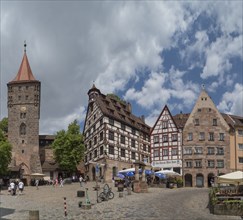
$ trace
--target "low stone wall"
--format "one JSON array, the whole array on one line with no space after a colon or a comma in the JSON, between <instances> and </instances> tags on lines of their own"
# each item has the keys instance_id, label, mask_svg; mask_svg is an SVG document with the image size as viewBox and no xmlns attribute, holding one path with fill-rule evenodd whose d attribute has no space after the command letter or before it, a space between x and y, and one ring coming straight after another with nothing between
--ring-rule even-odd
<instances>
[{"instance_id":1,"label":"low stone wall","mask_svg":"<svg viewBox=\"0 0 243 220\"><path fill-rule=\"evenodd\" d=\"M219 201L215 195L216 194L211 193L210 195L209 193L209 207L210 213L217 215L221 215L238 216L243 216L243 200L239 200L227 201L228 200L223 201Z\"/></svg>"},{"instance_id":2,"label":"low stone wall","mask_svg":"<svg viewBox=\"0 0 243 220\"><path fill-rule=\"evenodd\" d=\"M213 214L220 215L226 215L239 216L243 216L243 203L240 204L234 203L223 204L225 203L221 204L215 204L212 208Z\"/></svg>"}]
</instances>

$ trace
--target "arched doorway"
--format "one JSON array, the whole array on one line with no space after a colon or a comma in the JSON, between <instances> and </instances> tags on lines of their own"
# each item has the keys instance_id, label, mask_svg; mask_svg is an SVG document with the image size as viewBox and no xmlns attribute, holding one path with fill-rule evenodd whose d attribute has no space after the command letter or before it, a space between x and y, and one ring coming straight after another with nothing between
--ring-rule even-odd
<instances>
[{"instance_id":1,"label":"arched doorway","mask_svg":"<svg viewBox=\"0 0 243 220\"><path fill-rule=\"evenodd\" d=\"M208 176L208 181L207 181L208 183L208 187L212 187L214 182L214 174L213 173L209 173Z\"/></svg>"},{"instance_id":2,"label":"arched doorway","mask_svg":"<svg viewBox=\"0 0 243 220\"><path fill-rule=\"evenodd\" d=\"M95 173L96 175L95 171L95 167L92 167L92 180L95 181L96 179Z\"/></svg>"},{"instance_id":3,"label":"arched doorway","mask_svg":"<svg viewBox=\"0 0 243 220\"><path fill-rule=\"evenodd\" d=\"M185 178L185 187L192 187L192 175L190 174L186 174L184 180Z\"/></svg>"},{"instance_id":4,"label":"arched doorway","mask_svg":"<svg viewBox=\"0 0 243 220\"><path fill-rule=\"evenodd\" d=\"M196 186L199 187L203 187L204 185L204 178L203 174L197 174L196 177Z\"/></svg>"}]
</instances>

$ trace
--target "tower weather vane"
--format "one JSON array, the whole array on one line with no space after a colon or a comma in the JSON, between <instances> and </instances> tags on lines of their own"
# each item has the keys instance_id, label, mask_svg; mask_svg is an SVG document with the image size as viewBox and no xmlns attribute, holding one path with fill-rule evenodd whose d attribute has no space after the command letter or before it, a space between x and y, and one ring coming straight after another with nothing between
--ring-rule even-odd
<instances>
[{"instance_id":1,"label":"tower weather vane","mask_svg":"<svg viewBox=\"0 0 243 220\"><path fill-rule=\"evenodd\" d=\"M26 39L24 42L24 51L26 54L26 46L27 48Z\"/></svg>"}]
</instances>

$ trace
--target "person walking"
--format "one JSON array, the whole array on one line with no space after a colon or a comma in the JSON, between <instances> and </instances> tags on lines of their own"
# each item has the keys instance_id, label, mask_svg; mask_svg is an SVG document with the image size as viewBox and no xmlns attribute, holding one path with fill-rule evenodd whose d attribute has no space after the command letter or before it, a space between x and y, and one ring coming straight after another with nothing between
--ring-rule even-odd
<instances>
[{"instance_id":1,"label":"person walking","mask_svg":"<svg viewBox=\"0 0 243 220\"><path fill-rule=\"evenodd\" d=\"M63 187L63 180L64 179L60 178L60 187Z\"/></svg>"},{"instance_id":2,"label":"person walking","mask_svg":"<svg viewBox=\"0 0 243 220\"><path fill-rule=\"evenodd\" d=\"M81 175L79 179L80 185L82 188L83 177Z\"/></svg>"},{"instance_id":3,"label":"person walking","mask_svg":"<svg viewBox=\"0 0 243 220\"><path fill-rule=\"evenodd\" d=\"M10 184L11 194L14 195L15 195L16 191L15 190L15 183L12 181Z\"/></svg>"},{"instance_id":4,"label":"person walking","mask_svg":"<svg viewBox=\"0 0 243 220\"><path fill-rule=\"evenodd\" d=\"M20 194L22 194L24 188L24 184L21 179L18 185L19 193Z\"/></svg>"},{"instance_id":5,"label":"person walking","mask_svg":"<svg viewBox=\"0 0 243 220\"><path fill-rule=\"evenodd\" d=\"M36 188L38 191L39 180L37 179L36 178L35 183Z\"/></svg>"},{"instance_id":6,"label":"person walking","mask_svg":"<svg viewBox=\"0 0 243 220\"><path fill-rule=\"evenodd\" d=\"M57 176L55 183L56 188L58 185L58 178Z\"/></svg>"}]
</instances>

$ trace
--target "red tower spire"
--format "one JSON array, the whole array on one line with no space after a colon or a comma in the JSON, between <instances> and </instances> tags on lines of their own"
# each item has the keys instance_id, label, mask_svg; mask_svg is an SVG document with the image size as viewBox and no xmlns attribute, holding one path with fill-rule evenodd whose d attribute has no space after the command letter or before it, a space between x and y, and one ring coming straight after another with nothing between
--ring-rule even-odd
<instances>
[{"instance_id":1,"label":"red tower spire","mask_svg":"<svg viewBox=\"0 0 243 220\"><path fill-rule=\"evenodd\" d=\"M20 66L19 70L16 76L11 82L26 81L36 81L36 80L32 73L27 56L26 51L26 46L27 46L25 42L24 47L25 47L24 51L24 54L21 65Z\"/></svg>"}]
</instances>

